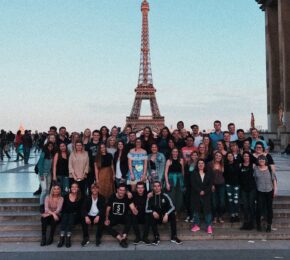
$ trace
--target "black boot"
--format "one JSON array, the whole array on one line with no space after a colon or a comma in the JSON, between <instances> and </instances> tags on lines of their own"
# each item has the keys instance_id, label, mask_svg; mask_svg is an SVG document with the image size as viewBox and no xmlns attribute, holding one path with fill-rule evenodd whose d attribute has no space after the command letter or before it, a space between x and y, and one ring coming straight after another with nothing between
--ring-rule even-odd
<instances>
[{"instance_id":1,"label":"black boot","mask_svg":"<svg viewBox=\"0 0 290 260\"><path fill-rule=\"evenodd\" d=\"M253 230L254 229L254 225L253 222L249 222L247 228L247 230Z\"/></svg>"},{"instance_id":2,"label":"black boot","mask_svg":"<svg viewBox=\"0 0 290 260\"><path fill-rule=\"evenodd\" d=\"M36 189L36 191L32 194L35 195L40 195L42 190L40 185L37 191Z\"/></svg>"},{"instance_id":3,"label":"black boot","mask_svg":"<svg viewBox=\"0 0 290 260\"><path fill-rule=\"evenodd\" d=\"M268 233L271 232L271 225L269 223L266 228L266 232Z\"/></svg>"},{"instance_id":4,"label":"black boot","mask_svg":"<svg viewBox=\"0 0 290 260\"><path fill-rule=\"evenodd\" d=\"M46 244L46 240L47 226L43 218L41 218L41 224L42 222L41 228L41 232L42 236L40 246L45 246Z\"/></svg>"},{"instance_id":5,"label":"black boot","mask_svg":"<svg viewBox=\"0 0 290 260\"><path fill-rule=\"evenodd\" d=\"M64 245L65 236L64 238L64 236L60 236L59 241L57 247L60 248Z\"/></svg>"},{"instance_id":6,"label":"black boot","mask_svg":"<svg viewBox=\"0 0 290 260\"><path fill-rule=\"evenodd\" d=\"M41 241L40 246L45 246L46 244L46 235L44 234L42 234L42 238Z\"/></svg>"},{"instance_id":7,"label":"black boot","mask_svg":"<svg viewBox=\"0 0 290 260\"><path fill-rule=\"evenodd\" d=\"M244 224L243 222L243 224L240 228L240 230L247 230L248 224L246 221Z\"/></svg>"},{"instance_id":8,"label":"black boot","mask_svg":"<svg viewBox=\"0 0 290 260\"><path fill-rule=\"evenodd\" d=\"M65 244L66 248L70 248L71 246L71 236L66 236Z\"/></svg>"},{"instance_id":9,"label":"black boot","mask_svg":"<svg viewBox=\"0 0 290 260\"><path fill-rule=\"evenodd\" d=\"M53 242L55 230L55 227L53 226L51 226L50 234L47 242L47 245L51 245Z\"/></svg>"}]
</instances>

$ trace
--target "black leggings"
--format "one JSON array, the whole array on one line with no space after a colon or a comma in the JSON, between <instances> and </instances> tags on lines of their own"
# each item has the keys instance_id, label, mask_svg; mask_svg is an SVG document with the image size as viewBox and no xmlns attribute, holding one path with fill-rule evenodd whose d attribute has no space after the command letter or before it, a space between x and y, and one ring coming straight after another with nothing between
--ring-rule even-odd
<instances>
[{"instance_id":1,"label":"black leggings","mask_svg":"<svg viewBox=\"0 0 290 260\"><path fill-rule=\"evenodd\" d=\"M59 222L60 221L55 221L53 217L53 216L49 215L51 216L45 217L41 217L42 231L42 235L46 235L47 228L50 224L51 228L50 232L51 236L53 236L57 225Z\"/></svg>"},{"instance_id":2,"label":"black leggings","mask_svg":"<svg viewBox=\"0 0 290 260\"><path fill-rule=\"evenodd\" d=\"M258 190L257 195L257 204L256 221L257 225L260 225L261 223L261 216L265 211L267 212L266 214L267 224L271 225L272 224L273 214L273 191L267 192L259 192Z\"/></svg>"}]
</instances>

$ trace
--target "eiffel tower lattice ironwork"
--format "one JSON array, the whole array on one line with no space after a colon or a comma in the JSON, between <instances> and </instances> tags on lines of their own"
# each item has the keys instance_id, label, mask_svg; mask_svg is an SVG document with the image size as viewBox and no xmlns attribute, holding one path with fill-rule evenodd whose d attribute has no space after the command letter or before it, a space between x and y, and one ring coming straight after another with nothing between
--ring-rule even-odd
<instances>
[{"instance_id":1,"label":"eiffel tower lattice ironwork","mask_svg":"<svg viewBox=\"0 0 290 260\"><path fill-rule=\"evenodd\" d=\"M143 0L141 7L142 17L142 27L141 48L139 76L138 81L138 85L135 90L136 94L133 106L131 112L130 116L126 120L126 126L131 125L134 131L139 131L148 125L155 132L159 133L159 131L164 125L164 117L160 113L156 98L156 90L153 85L151 66L150 56L149 33L148 14L150 9L149 4L147 0ZM152 115L148 116L141 116L140 113L143 100L149 100Z\"/></svg>"}]
</instances>

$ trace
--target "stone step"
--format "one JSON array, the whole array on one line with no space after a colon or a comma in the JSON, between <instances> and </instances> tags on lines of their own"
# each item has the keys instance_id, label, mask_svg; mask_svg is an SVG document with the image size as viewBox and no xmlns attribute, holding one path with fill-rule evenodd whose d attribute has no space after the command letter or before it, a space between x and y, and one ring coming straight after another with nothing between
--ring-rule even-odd
<instances>
[{"instance_id":1,"label":"stone step","mask_svg":"<svg viewBox=\"0 0 290 260\"><path fill-rule=\"evenodd\" d=\"M274 212L274 218L290 218L290 209L286 208L288 209L275 209Z\"/></svg>"},{"instance_id":2,"label":"stone step","mask_svg":"<svg viewBox=\"0 0 290 260\"><path fill-rule=\"evenodd\" d=\"M184 241L199 240L259 240L290 240L290 229L286 229L274 231L270 233L253 231L241 231L237 229L214 229L214 235L208 235L204 230L194 233L189 230L178 230L178 237ZM0 242L40 242L40 231L35 231L20 232L0 232ZM80 243L82 239L82 234L79 232L77 232L72 234L72 243ZM170 240L170 234L169 229L162 231L160 229L161 240ZM102 237L102 242L108 241L112 241L116 240L106 233ZM129 241L134 241L134 236L131 232L129 236ZM55 241L52 247L56 246L58 235L55 235ZM94 241L94 233L90 232L91 241Z\"/></svg>"},{"instance_id":3,"label":"stone step","mask_svg":"<svg viewBox=\"0 0 290 260\"><path fill-rule=\"evenodd\" d=\"M276 209L290 209L290 200L283 200L279 201L274 201L273 203L273 207L274 211Z\"/></svg>"},{"instance_id":4,"label":"stone step","mask_svg":"<svg viewBox=\"0 0 290 260\"><path fill-rule=\"evenodd\" d=\"M17 212L22 211L20 212L27 211L34 211L39 212L39 203L27 202L3 202L1 203L0 204L0 212L7 211L13 211Z\"/></svg>"},{"instance_id":5,"label":"stone step","mask_svg":"<svg viewBox=\"0 0 290 260\"><path fill-rule=\"evenodd\" d=\"M30 198L0 198L0 203L39 203L39 197L32 197Z\"/></svg>"},{"instance_id":6,"label":"stone step","mask_svg":"<svg viewBox=\"0 0 290 260\"><path fill-rule=\"evenodd\" d=\"M0 212L0 222L5 221L16 221L23 222L25 223L27 221L40 221L40 213L37 211L24 211L20 212L10 211L3 211L5 212Z\"/></svg>"}]
</instances>

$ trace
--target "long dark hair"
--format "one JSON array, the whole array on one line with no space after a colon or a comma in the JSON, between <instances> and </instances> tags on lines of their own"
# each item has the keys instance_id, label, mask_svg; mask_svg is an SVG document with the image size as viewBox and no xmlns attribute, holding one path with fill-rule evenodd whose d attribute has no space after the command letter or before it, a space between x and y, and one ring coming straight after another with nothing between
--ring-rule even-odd
<instances>
[{"instance_id":1,"label":"long dark hair","mask_svg":"<svg viewBox=\"0 0 290 260\"><path fill-rule=\"evenodd\" d=\"M105 150L106 149L106 145L103 143L102 143L98 146L98 150L95 162L96 162L98 168L100 169L102 166L102 160L101 147L104 146L105 146ZM107 154L107 149L106 152Z\"/></svg>"},{"instance_id":2,"label":"long dark hair","mask_svg":"<svg viewBox=\"0 0 290 260\"><path fill-rule=\"evenodd\" d=\"M171 134L169 128L165 126L166 127L163 127L160 131L158 138L159 139L163 138L162 137L162 133L164 129L165 130L168 132L168 135L166 139L167 139L167 141L171 138Z\"/></svg>"},{"instance_id":3,"label":"long dark hair","mask_svg":"<svg viewBox=\"0 0 290 260\"><path fill-rule=\"evenodd\" d=\"M70 187L71 189L72 185L76 184L78 186L78 190L77 194L76 201L79 201L80 200L82 196L81 197L81 192L79 184L77 182L73 182Z\"/></svg>"},{"instance_id":4,"label":"long dark hair","mask_svg":"<svg viewBox=\"0 0 290 260\"><path fill-rule=\"evenodd\" d=\"M47 142L44 146L43 148L44 158L47 159L52 159L55 153L54 146L55 145L51 142ZM53 148L50 152L48 148L48 147L50 144Z\"/></svg>"},{"instance_id":5,"label":"long dark hair","mask_svg":"<svg viewBox=\"0 0 290 260\"><path fill-rule=\"evenodd\" d=\"M114 159L115 161L115 159L118 160L120 149L118 147L119 143L122 143L124 148L123 149L121 153L120 160L120 161L124 161L127 160L127 153L125 147L125 143L121 140L120 139L117 143L117 150L115 154Z\"/></svg>"}]
</instances>

